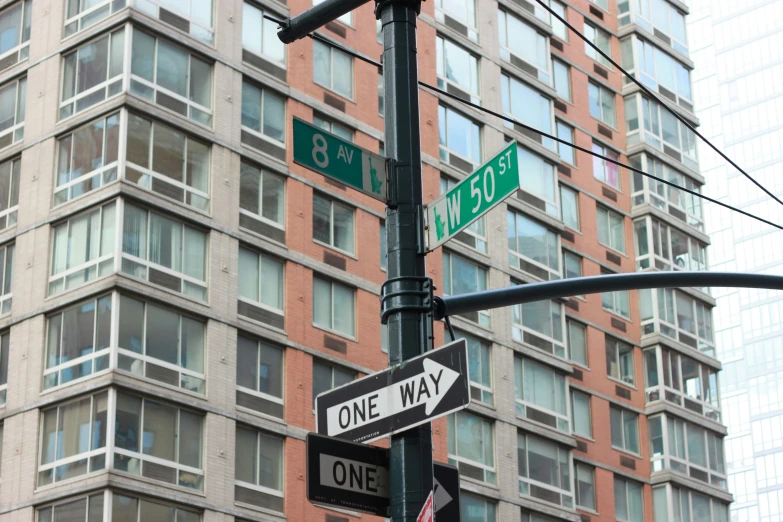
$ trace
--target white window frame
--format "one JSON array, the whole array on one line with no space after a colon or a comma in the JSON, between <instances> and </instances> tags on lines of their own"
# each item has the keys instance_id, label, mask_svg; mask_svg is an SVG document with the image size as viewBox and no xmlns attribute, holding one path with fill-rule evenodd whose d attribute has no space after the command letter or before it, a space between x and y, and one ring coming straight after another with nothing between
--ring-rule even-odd
<instances>
[{"instance_id":1,"label":"white window frame","mask_svg":"<svg viewBox=\"0 0 783 522\"><path fill-rule=\"evenodd\" d=\"M526 432L517 431L517 445L518 452L524 452L525 456L525 461L528 469L524 470L518 467L519 490L520 496L530 496L548 504L552 504L565 507L572 510L574 506L573 479L574 477L573 462L570 450L551 440L542 438ZM563 471L560 469L563 464L562 459L564 455L568 468L568 485L569 489L565 489L545 483L534 480L530 478L530 440L537 440L546 445L557 447L557 458L556 462L558 469L554 475L559 478L563 476ZM551 493L557 493L560 497L560 503L552 503L547 500L531 495L531 486L537 488L544 489ZM519 444L521 440L524 440L525 450L520 450Z\"/></svg>"},{"instance_id":2,"label":"white window frame","mask_svg":"<svg viewBox=\"0 0 783 522\"><path fill-rule=\"evenodd\" d=\"M356 336L357 320L357 300L356 289L342 283L329 278L321 276L313 272L313 293L315 293L315 279L319 279L330 285L330 293L329 297L331 301L331 312L332 310L330 325L323 325L315 323L315 314L313 314L312 321L313 327L331 332L337 335L355 340ZM335 329L335 314L334 291L335 285L341 286L347 289L352 293L353 299L353 309L351 312L353 316L353 324L354 328L353 332L345 332ZM313 296L313 304L315 303L314 294Z\"/></svg>"},{"instance_id":3,"label":"white window frame","mask_svg":"<svg viewBox=\"0 0 783 522\"><path fill-rule=\"evenodd\" d=\"M674 482L657 486L652 489L653 507L654 512L657 514L656 506L665 505L666 511L660 516L665 517L665 520L678 520L683 510L683 506L687 506L688 519L682 518L681 522L698 522L694 517L697 511L693 504L692 495L698 495L705 498L710 504L710 512L707 519L714 522L729 522L729 505L724 503L717 499L686 488L674 486Z\"/></svg>"},{"instance_id":4,"label":"white window frame","mask_svg":"<svg viewBox=\"0 0 783 522\"><path fill-rule=\"evenodd\" d=\"M452 257L455 256L461 259L466 263L476 268L476 290L485 290L488 288L489 276L487 268L478 264L474 263L463 256L450 252L444 251L443 256L443 263L448 262L449 266L448 274L450 279L447 282L445 270L443 273L443 295L449 295L453 286L453 281L451 280L452 268ZM485 328L491 328L491 318L489 310L477 311L478 324Z\"/></svg>"},{"instance_id":5,"label":"white window frame","mask_svg":"<svg viewBox=\"0 0 783 522\"><path fill-rule=\"evenodd\" d=\"M261 117L260 122L261 132L247 126L242 123L241 128L242 132L247 132L258 138L269 142L276 146L284 149L286 146L285 139L286 127L284 118L283 127L283 140L279 140L264 133L264 108L267 95L279 99L283 106L284 116L286 116L286 98L268 87L264 87L243 78L243 91L246 85L261 92Z\"/></svg>"},{"instance_id":6,"label":"white window frame","mask_svg":"<svg viewBox=\"0 0 783 522\"><path fill-rule=\"evenodd\" d=\"M47 520L60 520L56 515L58 507L65 506L81 501L85 501L85 514L88 520L93 520L94 512L90 509L92 506L91 500L102 497L98 506L100 510L99 518L101 522L109 520L115 509L114 506L115 496L119 496L129 498L137 501L137 511L133 516L133 521L146 522L140 519L140 514L142 502L170 507L180 512L187 512L198 516L200 522L203 521L203 512L196 511L189 507L184 507L179 504L166 502L156 498L154 500L144 496L139 496L109 489L106 489L95 492L91 492L87 494L81 494L77 496L72 496L49 503L43 506L36 507L35 512L38 521L43 520L42 511L53 510L53 517Z\"/></svg>"},{"instance_id":7,"label":"white window frame","mask_svg":"<svg viewBox=\"0 0 783 522\"><path fill-rule=\"evenodd\" d=\"M693 90L690 69L677 58L650 42L635 35L621 41L622 55L633 62L628 64L623 64L633 76L643 83L649 88L660 93L670 99L674 95L674 102L693 113ZM675 84L671 88L663 85L659 79L659 75L663 72L657 67L663 63L658 59L658 55L662 55L666 59L671 61L670 72ZM687 93L680 92L681 73L687 76ZM629 84L630 80L625 79L623 84Z\"/></svg>"},{"instance_id":8,"label":"white window frame","mask_svg":"<svg viewBox=\"0 0 783 522\"><path fill-rule=\"evenodd\" d=\"M127 71L127 91L148 101L168 112L176 114L190 122L211 129L214 114L212 105L214 104L215 90L214 84L215 78L214 64L198 57L188 49L170 40L133 27L130 40L126 42L126 59L125 64ZM172 47L177 48L188 55L187 88L188 92L191 86L190 79L193 74L192 63L194 58L210 66L210 107L204 106L192 100L187 96L183 96L168 89L158 84L157 74L158 70L157 63L160 44L161 40ZM152 69L153 81L145 79L133 74L131 68L133 49L133 40L137 33L142 33L154 40L155 49L154 49ZM187 114L181 114L154 101L133 90L133 81L152 91L153 96L159 92L178 101L186 106ZM193 111L198 111L204 115L208 121L202 121L192 116Z\"/></svg>"},{"instance_id":9,"label":"white window frame","mask_svg":"<svg viewBox=\"0 0 783 522\"><path fill-rule=\"evenodd\" d=\"M547 85L552 85L553 81L553 73L552 69L550 48L548 36L540 32L531 24L516 16L510 11L501 8L498 12L498 24L500 51L500 57L505 61L511 63L511 55L513 55L530 67L536 70L536 74L531 74L536 79ZM513 25L518 24L530 31L538 42L537 51L543 50L544 56L540 58L540 63L534 63L524 57L509 46L509 41L508 36L514 29L508 25ZM537 5L535 9L541 9ZM542 67L541 63L546 64ZM525 72L530 74L527 70Z\"/></svg>"},{"instance_id":10,"label":"white window frame","mask_svg":"<svg viewBox=\"0 0 783 522\"><path fill-rule=\"evenodd\" d=\"M707 270L707 247L688 233L655 218L649 217L634 220L634 232L637 257L637 269L642 270L650 268L667 271L690 270L702 271ZM681 254L675 259L674 254L674 242L672 236L673 231L680 234L686 241L687 253ZM644 233L644 237L640 236L640 231Z\"/></svg>"},{"instance_id":11,"label":"white window frame","mask_svg":"<svg viewBox=\"0 0 783 522\"><path fill-rule=\"evenodd\" d=\"M585 509L589 511L596 512L596 501L595 474L595 467L583 462L578 461L574 461L574 490L575 504L578 508ZM585 474L589 474L592 487L592 494L589 505L587 505L580 503L579 478Z\"/></svg>"},{"instance_id":12,"label":"white window frame","mask_svg":"<svg viewBox=\"0 0 783 522\"><path fill-rule=\"evenodd\" d=\"M74 67L74 85L78 84L78 79L80 72L78 53L92 45L98 45L100 41L106 39L107 53L107 78L98 84L80 93L76 93L68 99L63 99L64 93L64 81L59 93L59 120L62 121L72 117L89 108L121 94L126 88L126 79L130 69L130 40L128 36L131 26L126 24L109 33L103 34L87 42L62 56L59 79L64 80L65 76L65 63L68 58L76 54L76 61ZM123 50L122 65L120 72L110 77L112 55L111 51L113 41L118 38L122 39ZM104 92L103 98L90 104L89 106L79 109L77 105L80 101L100 91Z\"/></svg>"},{"instance_id":13,"label":"white window frame","mask_svg":"<svg viewBox=\"0 0 783 522\"><path fill-rule=\"evenodd\" d=\"M0 145L1 149L23 140L26 114L27 88L27 76L24 76L6 83L0 87L0 91L7 89L15 89L16 91L13 124L7 129L0 133L0 144L5 138L9 142L4 145Z\"/></svg>"},{"instance_id":14,"label":"white window frame","mask_svg":"<svg viewBox=\"0 0 783 522\"><path fill-rule=\"evenodd\" d=\"M465 339L468 344L468 353L474 350L478 349L480 356L476 358L479 364L478 373L484 375L484 356L485 351L489 368L487 370L489 378L489 384L482 382L478 382L469 377L469 383L471 396L475 393L479 397L472 397L474 399L490 406L494 405L493 380L493 370L492 349L491 345L469 334L461 332L457 332L457 339ZM472 359L469 354L469 359Z\"/></svg>"},{"instance_id":15,"label":"white window frame","mask_svg":"<svg viewBox=\"0 0 783 522\"><path fill-rule=\"evenodd\" d=\"M478 462L455 454L450 451L452 444L449 440L449 449L448 456L449 464L459 467L460 463L482 470L484 474L484 479L480 481L464 475L460 473L461 478L473 482L492 484L497 484L497 460L495 438L495 431L493 422L471 412L463 411L459 411L448 416L448 438L454 437L453 445L457 453L459 452L458 429L456 430L457 416L465 415L479 419L482 423L482 440L485 445L488 441L492 446L490 450L493 457L493 465L488 465L482 462Z\"/></svg>"},{"instance_id":16,"label":"white window frame","mask_svg":"<svg viewBox=\"0 0 783 522\"><path fill-rule=\"evenodd\" d=\"M0 168L5 165L10 163L10 169L8 187L9 188L8 195L7 208L0 213L0 231L16 225L19 206L19 191L21 172L21 155L10 159L0 164Z\"/></svg>"},{"instance_id":17,"label":"white window frame","mask_svg":"<svg viewBox=\"0 0 783 522\"><path fill-rule=\"evenodd\" d=\"M631 320L630 301L630 294L628 290L618 290L620 291L606 292L601 293L602 305L603 310L629 321ZM601 268L601 275L609 275L615 273Z\"/></svg>"},{"instance_id":18,"label":"white window frame","mask_svg":"<svg viewBox=\"0 0 783 522\"><path fill-rule=\"evenodd\" d=\"M612 42L610 34L602 28L597 25L585 22L583 34L588 40L594 44L606 54L612 58L611 42ZM585 42L584 50L586 55L593 60L610 69L612 68L612 64L605 58L596 51L593 47L586 43ZM610 44L608 48L603 48L598 42L600 36L601 37Z\"/></svg>"},{"instance_id":19,"label":"white window frame","mask_svg":"<svg viewBox=\"0 0 783 522\"><path fill-rule=\"evenodd\" d=\"M315 238L315 226L313 223L313 233L312 242L328 248L333 249L350 256L355 257L357 239L356 236L357 232L356 225L356 209L323 193L314 191L313 198L319 198L329 203L329 216L328 220L329 234L329 242L325 242ZM341 207L350 213L352 217L353 229L352 245L350 250L343 249L334 244L335 240L335 219L334 214L335 206ZM312 206L314 211L315 205Z\"/></svg>"},{"instance_id":20,"label":"white window frame","mask_svg":"<svg viewBox=\"0 0 783 522\"><path fill-rule=\"evenodd\" d=\"M592 420L592 396L579 390L574 389L570 389L570 396L569 396L571 408L572 424L573 428L572 431L574 435L592 439L593 435ZM577 426L576 417L577 408L576 405L576 397L583 396L586 401L587 410L586 414L588 426L587 427L587 433L575 430Z\"/></svg>"},{"instance_id":21,"label":"white window frame","mask_svg":"<svg viewBox=\"0 0 783 522\"><path fill-rule=\"evenodd\" d=\"M600 220L605 216L606 224L606 230L608 234L608 242L601 239L600 233L598 239L599 244L618 252L624 254L626 249L625 232L625 218L623 215L613 211L606 207L597 204L597 212L596 210L597 219ZM622 245L613 245L613 236L611 232L611 226L612 218L621 220L623 229L623 241ZM600 232L601 228L599 225L598 229Z\"/></svg>"},{"instance_id":22,"label":"white window frame","mask_svg":"<svg viewBox=\"0 0 783 522\"><path fill-rule=\"evenodd\" d=\"M287 66L287 58L286 47L281 41L280 45L283 51L283 59L280 60L266 53L264 43L264 34L268 31L274 32L276 41L277 24L263 17L270 12L260 5L253 2L243 1L243 50L256 55L261 56L280 66L285 69ZM248 10L256 10L263 21L261 27L253 26L248 27L247 24L249 19ZM260 45L260 53L255 50L249 48L245 43L246 31L253 34L258 40Z\"/></svg>"},{"instance_id":23,"label":"white window frame","mask_svg":"<svg viewBox=\"0 0 783 522\"><path fill-rule=\"evenodd\" d=\"M470 118L451 108L441 104L438 111L439 131L441 126L445 131L446 143L439 143L440 156L440 160L447 162L450 155L455 155L459 158L469 163L475 167L480 164L483 156L482 150L481 126ZM459 152L452 150L449 146L449 127L448 122L449 114L453 114L468 121L473 126L471 133L475 135L478 139L478 143L471 143L471 148L475 150L475 157L469 157ZM472 135L468 140L472 142Z\"/></svg>"},{"instance_id":24,"label":"white window frame","mask_svg":"<svg viewBox=\"0 0 783 522\"><path fill-rule=\"evenodd\" d=\"M550 22L554 35L565 42L569 42L569 30L565 24L547 12L546 15L551 18ZM556 0L548 0L551 9L567 21L567 9L565 4ZM540 8L537 4L535 7L537 14Z\"/></svg>"},{"instance_id":25,"label":"white window frame","mask_svg":"<svg viewBox=\"0 0 783 522\"><path fill-rule=\"evenodd\" d=\"M622 437L622 445L620 446L615 445L613 440L611 442L611 447L618 450L632 454L637 456L641 454L641 441L639 431L638 414L624 408L610 404L610 424L611 422L611 411L614 410L620 412L620 417ZM628 435L625 430L626 422L625 415L631 415L634 419L635 432L636 436L637 451L628 448L629 444L629 440L626 440Z\"/></svg>"},{"instance_id":26,"label":"white window frame","mask_svg":"<svg viewBox=\"0 0 783 522\"><path fill-rule=\"evenodd\" d=\"M642 336L658 333L675 340L695 350L714 354L715 344L711 310L706 304L684 292L672 289L640 290L640 301ZM685 300L690 301L692 307L691 311L694 327L694 332L680 326L680 315L678 311L678 295ZM668 310L667 302L672 305Z\"/></svg>"},{"instance_id":27,"label":"white window frame","mask_svg":"<svg viewBox=\"0 0 783 522\"><path fill-rule=\"evenodd\" d=\"M251 335L248 335L238 332L238 336L256 344L256 372L260 381L261 376L258 370L261 362L261 345L265 345L268 348L281 351L281 368L279 369L281 381L281 396L279 397L254 389L242 386L237 382L236 388L237 392L241 392L258 398L263 400L277 404L284 408L285 404L284 400L285 394L285 373L286 363L285 350L275 345ZM237 408L251 412L256 415L281 420L277 417L237 404ZM255 388L259 387L258 381Z\"/></svg>"},{"instance_id":28,"label":"white window frame","mask_svg":"<svg viewBox=\"0 0 783 522\"><path fill-rule=\"evenodd\" d=\"M113 200L105 204L87 209L81 213L71 216L66 220L52 226L50 245L50 270L48 284L48 295L56 295L71 290L115 273L118 269L117 262L118 257L117 252L121 235L118 232L118 225L122 223L120 208L121 204L120 200ZM99 253L97 257L89 260L82 264L68 268L55 274L51 273L54 268L55 247L57 230L64 226L70 229L75 219L86 216L94 212L98 212L100 221L99 228L101 232L97 249ZM105 225L105 214L110 208L113 213L113 221L114 237L109 238L113 243L110 252L101 256L100 252L103 248L103 229ZM96 274L88 281L81 282L75 286L67 287L66 283L69 277L84 270L88 270L95 266ZM55 291L59 283L63 283L61 287ZM107 272L103 271L108 267L112 268ZM70 236L69 232L66 237Z\"/></svg>"},{"instance_id":29,"label":"white window frame","mask_svg":"<svg viewBox=\"0 0 783 522\"><path fill-rule=\"evenodd\" d=\"M641 174L635 172L630 174L632 185L631 194L633 206L640 206L647 203L667 213L672 213L675 209L686 216L684 221L690 226L699 231L704 233L704 212L701 198L664 184ZM698 193L702 192L700 184L692 178L678 171L667 164L648 154L643 153L629 158L629 162L632 166L661 178L675 183L681 187Z\"/></svg>"},{"instance_id":30,"label":"white window frame","mask_svg":"<svg viewBox=\"0 0 783 522\"><path fill-rule=\"evenodd\" d=\"M562 278L561 245L560 235L542 223L523 213L513 210L509 207L507 211L507 221L509 241L511 241L512 225L514 232L514 238L517 243L516 250L508 248L510 267L529 274L537 279L546 280L558 280ZM546 265L527 256L520 252L521 247L518 243L518 239L522 234L519 228L520 218L524 227L535 227L543 230L547 246L546 258L552 256ZM549 276L542 279L541 274L525 270L523 262L532 265ZM554 263L557 267L551 267Z\"/></svg>"},{"instance_id":31,"label":"white window frame","mask_svg":"<svg viewBox=\"0 0 783 522\"><path fill-rule=\"evenodd\" d=\"M446 9L453 4L444 0L435 0L435 20L442 24L446 24L445 15L466 26L468 34L467 36L469 40L478 43L477 8L476 0L464 0L465 4L465 9L463 13L459 13Z\"/></svg>"},{"instance_id":32,"label":"white window frame","mask_svg":"<svg viewBox=\"0 0 783 522\"><path fill-rule=\"evenodd\" d=\"M528 415L528 408L533 408L553 417L556 425L542 424L565 433L571 433L571 424L569 402L569 389L568 382L565 376L554 369L532 359L519 356L514 356L514 363L516 416L525 418L535 423L541 423L534 418ZM560 400L563 407L563 411L554 410L525 397L524 384L526 371L530 367L545 371L551 376L552 387L555 392L554 403L558 402L557 396L559 390ZM520 376L523 382L518 382ZM522 372L521 376L519 373L520 367Z\"/></svg>"},{"instance_id":33,"label":"white window frame","mask_svg":"<svg viewBox=\"0 0 783 522\"><path fill-rule=\"evenodd\" d=\"M479 59L468 50L451 40L440 35L436 35L436 55L438 88L447 89L448 85L452 85L470 95L470 102L480 105L481 95ZM448 78L447 73L449 61L449 47L455 47L467 54L470 64L471 80L471 84L475 83L475 85L466 86Z\"/></svg>"},{"instance_id":34,"label":"white window frame","mask_svg":"<svg viewBox=\"0 0 783 522\"><path fill-rule=\"evenodd\" d=\"M142 206L123 201L118 213L118 224L123 224L117 235L122 239L125 223L124 216L127 205L135 206L138 210L146 213L146 221L147 229L144 236L145 244L144 249L148 258L150 254L149 242L151 238L150 230L152 213L178 223L182 226L183 233L179 236L184 245L185 229L189 229L204 235L204 281L196 278L179 271L162 266L150 260L141 258L125 252L121 245L118 258L130 261L136 265L144 267L146 272L145 276L141 278L125 271L120 266L120 270L125 276L141 280L156 287L161 288L200 302L206 302L208 294L210 245L209 244L209 233L189 225L180 218ZM154 269L182 280L180 292L149 281L149 268ZM185 291L185 282L204 292L204 298L195 297Z\"/></svg>"},{"instance_id":35,"label":"white window frame","mask_svg":"<svg viewBox=\"0 0 783 522\"><path fill-rule=\"evenodd\" d=\"M559 186L561 206L561 218L565 226L575 231L580 231L579 193L580 192L565 185L561 184ZM563 193L570 193L572 196L574 204L573 215L574 213L574 219L570 219L566 220L566 206L565 202L568 198L563 198ZM563 275L565 278L565 268L563 268Z\"/></svg>"},{"instance_id":36,"label":"white window frame","mask_svg":"<svg viewBox=\"0 0 783 522\"><path fill-rule=\"evenodd\" d=\"M285 261L276 258L266 253L252 248L248 248L240 244L239 249L247 252L258 257L259 271L258 278L259 286L257 290L260 298L264 283L262 276L263 272L261 267L264 261L268 260L281 266L282 280L279 284L280 288L280 293L279 297L280 303L280 308L276 308L259 301L255 301L238 294L237 297L238 301L246 303L254 307L261 308L269 312L277 315L284 319L285 317L285 284L286 278ZM254 321L253 319L242 315L243 319Z\"/></svg>"},{"instance_id":37,"label":"white window frame","mask_svg":"<svg viewBox=\"0 0 783 522\"><path fill-rule=\"evenodd\" d=\"M15 243L11 242L0 245L0 269L2 272L0 275L0 316L3 316L11 312L13 293L14 259L15 257Z\"/></svg>"},{"instance_id":38,"label":"white window frame","mask_svg":"<svg viewBox=\"0 0 783 522\"><path fill-rule=\"evenodd\" d=\"M526 124L549 134L554 134L555 122L553 100L546 96L524 82L511 75L501 72L501 93L503 109L505 114ZM552 150L556 150L555 141L550 138L540 136L540 142L543 146ZM515 88L520 90L533 98L534 104L530 100L516 99L513 95ZM526 113L532 108L533 113L541 117L538 119L530 119ZM504 120L504 125L513 129L513 124Z\"/></svg>"},{"instance_id":39,"label":"white window frame","mask_svg":"<svg viewBox=\"0 0 783 522\"><path fill-rule=\"evenodd\" d=\"M314 72L313 76L313 82L318 85L334 93L343 98L354 101L356 88L355 81L355 65L354 58L346 53L330 45L314 40L313 43L313 55L315 55L315 46L322 46L328 50L330 63L329 66L329 84L327 85L316 80ZM350 59L351 69L350 71L351 89L349 93L338 92L334 87L335 70L334 67L334 59L335 53L340 53L346 56Z\"/></svg>"},{"instance_id":40,"label":"white window frame","mask_svg":"<svg viewBox=\"0 0 783 522\"><path fill-rule=\"evenodd\" d=\"M216 9L215 4L220 0L209 0L211 4L211 25L207 26L196 19L189 13L185 13L175 10L170 7L170 3L160 0L131 0L134 4L134 8L156 18L160 19L160 9L164 8L173 14L187 20L190 26L190 32L186 34L203 43L212 46L214 43L214 35L215 15ZM150 4L153 8L151 11L143 8ZM203 0L190 0L190 3ZM156 8L158 12L155 12Z\"/></svg>"},{"instance_id":41,"label":"white window frame","mask_svg":"<svg viewBox=\"0 0 783 522\"><path fill-rule=\"evenodd\" d=\"M653 34L657 31L662 34L664 38L669 38L668 42L660 36L656 35L661 42L665 43L684 56L688 56L689 52L687 41L687 25L685 21L685 14L681 13L675 6L664 0L658 1L656 6L651 0L619 0L618 5L619 27L633 23L646 30L649 34ZM670 30L656 26L653 22L654 18L653 13L661 14L661 7L667 10L668 23ZM671 29L676 23L677 16L681 20L683 35L677 37Z\"/></svg>"},{"instance_id":42,"label":"white window frame","mask_svg":"<svg viewBox=\"0 0 783 522\"><path fill-rule=\"evenodd\" d=\"M594 113L592 103L590 103L590 115L595 119L615 129L617 128L617 111L616 96L614 92L600 84L589 80L588 83L588 94L590 90L597 90L598 110L598 114ZM611 102L611 115L606 113L605 107L609 99Z\"/></svg>"},{"instance_id":43,"label":"white window frame","mask_svg":"<svg viewBox=\"0 0 783 522\"><path fill-rule=\"evenodd\" d=\"M643 485L635 481L626 479L625 478L615 474L614 477L614 483L613 487L616 492L618 482L622 482L625 495L624 503L625 501L626 509L631 517L628 519L621 518L617 515L616 510L617 502L619 500L615 494L615 517L618 522L644 522L644 498ZM637 518L631 513L628 490L630 484L631 484L638 489L641 502L641 518Z\"/></svg>"},{"instance_id":44,"label":"white window frame","mask_svg":"<svg viewBox=\"0 0 783 522\"><path fill-rule=\"evenodd\" d=\"M256 432L257 438L257 453L259 460L261 457L261 452L260 448L263 437L273 437L282 440L282 445L280 457L280 467L282 471L281 484L281 489L279 490L260 485L244 482L234 478L234 485L268 495L279 498L282 502L285 497L284 493L286 480L285 466L286 438L282 436L263 431L254 426L242 425L241 428ZM256 470L259 471L262 467L256 462ZM241 427L237 424L237 428Z\"/></svg>"},{"instance_id":45,"label":"white window frame","mask_svg":"<svg viewBox=\"0 0 783 522\"><path fill-rule=\"evenodd\" d=\"M616 190L621 190L622 184L622 172L619 166L596 156L593 156L592 160L594 178L600 182ZM598 142L593 141L591 147L594 152L615 160L619 161L619 154L609 147L605 146ZM609 169L616 169L617 183L612 183L609 177Z\"/></svg>"},{"instance_id":46,"label":"white window frame","mask_svg":"<svg viewBox=\"0 0 783 522\"><path fill-rule=\"evenodd\" d=\"M132 0L118 2L115 0L104 0L90 8L81 10L71 17L67 17L68 9L68 2L74 1L82 5L84 0L66 0L63 13L64 21L64 39L67 39L84 30L94 25L118 11L128 7L128 4L132 4Z\"/></svg>"},{"instance_id":47,"label":"white window frame","mask_svg":"<svg viewBox=\"0 0 783 522\"><path fill-rule=\"evenodd\" d=\"M555 120L555 129L557 137L573 144L575 143L575 131L574 127L560 120ZM557 148L558 154L564 162L575 167L576 165L576 154L577 150L573 147L562 143L557 143Z\"/></svg>"},{"instance_id":48,"label":"white window frame","mask_svg":"<svg viewBox=\"0 0 783 522\"><path fill-rule=\"evenodd\" d=\"M562 359L566 359L567 353L565 342L565 315L562 304L553 300L546 300L550 308L550 318L548 322L554 327L555 315L554 309L559 309L559 313L561 325L560 330L563 335L564 339L557 339L553 336L554 330L549 333L545 333L524 324L524 310L525 304L512 305L512 339L517 342L532 346L539 350L546 351ZM543 342L552 345L552 351L546 350L534 343L540 343ZM525 341L525 332L535 339L531 342Z\"/></svg>"},{"instance_id":49,"label":"white window frame","mask_svg":"<svg viewBox=\"0 0 783 522\"><path fill-rule=\"evenodd\" d=\"M20 25L18 27L18 36L16 45L12 48L0 55L0 61L14 53L18 53L17 63L27 60L29 56L29 51L32 16L32 0L21 0L7 7L0 12L0 18L11 12L12 10L21 5Z\"/></svg>"},{"instance_id":50,"label":"white window frame","mask_svg":"<svg viewBox=\"0 0 783 522\"><path fill-rule=\"evenodd\" d=\"M605 346L607 361L607 376L611 379L619 381L627 385L636 386L635 369L635 348L631 345L625 342L607 335L605 337ZM621 351L630 354L630 363L631 375L624 375L623 370L624 366L621 362ZM616 364L616 371L610 365L609 351L611 350Z\"/></svg>"},{"instance_id":51,"label":"white window frame","mask_svg":"<svg viewBox=\"0 0 783 522\"><path fill-rule=\"evenodd\" d=\"M312 358L312 366L313 376L311 379L311 385L313 408L313 412L315 412L316 400L317 396L336 387L335 382L335 370L339 371L345 374L352 373L352 380L356 380L357 377L356 372L351 372L351 370L347 368L338 366L319 358ZM316 364L317 365L327 368L328 367L330 371L330 387L317 395L312 387L315 383L315 379L314 377Z\"/></svg>"},{"instance_id":52,"label":"white window frame","mask_svg":"<svg viewBox=\"0 0 783 522\"><path fill-rule=\"evenodd\" d=\"M589 369L589 351L587 347L587 326L577 321L575 321L569 318L566 322L566 332L568 352L568 357L571 362L583 367ZM585 357L584 361L575 359L572 347L572 338L571 327L580 329L584 332L583 336L584 340L584 353Z\"/></svg>"},{"instance_id":53,"label":"white window frame","mask_svg":"<svg viewBox=\"0 0 783 522\"><path fill-rule=\"evenodd\" d=\"M242 207L240 203L239 213L253 220L258 221L282 231L286 231L286 178L272 172L243 159L242 163L247 167L258 171L259 177L257 198L258 206L260 213L255 213ZM276 221L268 218L263 215L263 206L264 198L263 183L266 176L277 178L281 183L282 191L281 191L279 204L282 208L282 218L281 222ZM242 190L241 181L240 179L240 190ZM251 233L256 234L258 233L250 230ZM248 230L244 226L242 230Z\"/></svg>"}]
</instances>

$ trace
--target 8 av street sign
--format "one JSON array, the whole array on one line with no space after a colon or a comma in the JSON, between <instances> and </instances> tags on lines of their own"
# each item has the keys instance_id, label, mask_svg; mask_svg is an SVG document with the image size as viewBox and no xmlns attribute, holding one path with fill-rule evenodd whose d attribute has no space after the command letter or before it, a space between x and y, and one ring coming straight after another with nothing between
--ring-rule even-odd
<instances>
[{"instance_id":1,"label":"8 av street sign","mask_svg":"<svg viewBox=\"0 0 783 522\"><path fill-rule=\"evenodd\" d=\"M345 184L383 202L387 201L386 168L386 159L379 155L366 150L300 119L294 117L293 122L294 150L294 162Z\"/></svg>"},{"instance_id":2,"label":"8 av street sign","mask_svg":"<svg viewBox=\"0 0 783 522\"><path fill-rule=\"evenodd\" d=\"M318 433L356 442L367 442L414 427L468 406L470 399L467 360L467 342L461 339L396 366L323 393L316 398L316 420Z\"/></svg>"},{"instance_id":3,"label":"8 av street sign","mask_svg":"<svg viewBox=\"0 0 783 522\"><path fill-rule=\"evenodd\" d=\"M520 184L516 142L512 141L498 154L453 188L430 203L426 208L427 226L427 252L432 251L454 236L518 189Z\"/></svg>"},{"instance_id":4,"label":"8 av street sign","mask_svg":"<svg viewBox=\"0 0 783 522\"><path fill-rule=\"evenodd\" d=\"M306 478L307 499L315 504L326 505L387 517L390 506L389 471L389 449L350 442L309 432L306 442L307 449ZM451 522L459 522L459 473L456 467L435 462L433 466L434 484L433 500L436 519Z\"/></svg>"}]
</instances>

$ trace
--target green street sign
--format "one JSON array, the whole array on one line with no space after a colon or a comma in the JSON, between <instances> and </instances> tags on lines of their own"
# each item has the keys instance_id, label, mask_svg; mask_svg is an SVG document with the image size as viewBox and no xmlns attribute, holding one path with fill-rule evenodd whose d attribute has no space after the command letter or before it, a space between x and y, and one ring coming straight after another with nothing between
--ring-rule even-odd
<instances>
[{"instance_id":1,"label":"green street sign","mask_svg":"<svg viewBox=\"0 0 783 522\"><path fill-rule=\"evenodd\" d=\"M386 166L386 158L366 150L300 119L294 117L293 122L294 152L294 162L347 185L385 203L387 199Z\"/></svg>"},{"instance_id":2,"label":"green street sign","mask_svg":"<svg viewBox=\"0 0 783 522\"><path fill-rule=\"evenodd\" d=\"M520 185L516 142L512 141L499 153L450 190L433 201L426 207L427 226L426 231L428 252L433 250L453 237L518 189Z\"/></svg>"}]
</instances>

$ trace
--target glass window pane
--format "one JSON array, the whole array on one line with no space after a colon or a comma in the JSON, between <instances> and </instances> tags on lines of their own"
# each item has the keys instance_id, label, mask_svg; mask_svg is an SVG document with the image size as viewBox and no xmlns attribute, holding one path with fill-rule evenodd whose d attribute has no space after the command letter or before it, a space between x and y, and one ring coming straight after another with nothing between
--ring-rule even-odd
<instances>
[{"instance_id":1,"label":"glass window pane","mask_svg":"<svg viewBox=\"0 0 783 522\"><path fill-rule=\"evenodd\" d=\"M176 454L176 435L177 409L168 405L148 400L144 400L144 424L142 453L174 462Z\"/></svg>"}]
</instances>

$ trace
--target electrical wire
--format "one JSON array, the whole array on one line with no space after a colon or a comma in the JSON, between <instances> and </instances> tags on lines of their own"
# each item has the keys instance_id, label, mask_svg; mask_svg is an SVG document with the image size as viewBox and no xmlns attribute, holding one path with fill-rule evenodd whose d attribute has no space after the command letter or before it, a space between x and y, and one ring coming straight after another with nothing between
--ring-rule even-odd
<instances>
[{"instance_id":1,"label":"electrical wire","mask_svg":"<svg viewBox=\"0 0 783 522\"><path fill-rule=\"evenodd\" d=\"M665 102L633 76L624 69L608 55L581 33L564 18L557 13L543 0L535 0L542 6L552 15L556 18L590 46L634 83L646 94L655 100L674 116L712 149L760 189L778 203L783 205L783 201L777 197L738 165L716 146L704 136L695 129L692 125Z\"/></svg>"},{"instance_id":2,"label":"electrical wire","mask_svg":"<svg viewBox=\"0 0 783 522\"><path fill-rule=\"evenodd\" d=\"M432 85L419 81L419 85L439 94L467 105L477 110L491 115L574 149L598 158L682 191L719 206L738 213L780 230L783 230L783 226L732 206L693 190L681 186L675 183L646 172L640 169L567 141L554 135L545 132L523 123L515 119L473 103ZM333 42L317 34L311 33L309 37L334 47L358 59L382 69L382 64L339 44ZM263 14L264 18L282 25L282 21Z\"/></svg>"}]
</instances>

